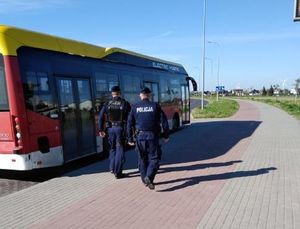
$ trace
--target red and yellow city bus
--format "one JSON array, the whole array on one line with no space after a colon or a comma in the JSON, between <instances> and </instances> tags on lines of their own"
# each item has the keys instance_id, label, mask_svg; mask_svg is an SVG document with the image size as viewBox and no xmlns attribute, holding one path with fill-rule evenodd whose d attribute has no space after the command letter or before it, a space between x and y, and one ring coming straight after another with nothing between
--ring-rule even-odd
<instances>
[{"instance_id":1,"label":"red and yellow city bus","mask_svg":"<svg viewBox=\"0 0 300 229\"><path fill-rule=\"evenodd\" d=\"M152 99L160 103L166 113L171 126L174 129L190 121L189 80L196 87L195 81L189 76L181 65L117 48L105 48L85 43L7 26L0 25L0 169L19 170L28 170L61 165L67 162L89 155L103 152L103 143L97 132L97 117L103 103L110 98L110 88L115 85L120 85L124 97L132 103L138 101L138 95L141 87L146 86L152 90Z\"/></svg>"}]
</instances>

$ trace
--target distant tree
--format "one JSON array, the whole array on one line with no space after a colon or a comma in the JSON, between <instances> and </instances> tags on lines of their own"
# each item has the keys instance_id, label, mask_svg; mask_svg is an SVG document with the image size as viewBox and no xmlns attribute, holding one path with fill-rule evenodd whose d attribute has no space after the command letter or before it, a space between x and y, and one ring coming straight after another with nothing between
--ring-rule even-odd
<instances>
[{"instance_id":1,"label":"distant tree","mask_svg":"<svg viewBox=\"0 0 300 229\"><path fill-rule=\"evenodd\" d=\"M281 95L281 90L279 84L275 84L274 86L273 84L273 94L279 95L280 93Z\"/></svg>"},{"instance_id":2,"label":"distant tree","mask_svg":"<svg viewBox=\"0 0 300 229\"><path fill-rule=\"evenodd\" d=\"M289 95L289 93L290 93L288 89L284 89L282 93L284 94L282 95Z\"/></svg>"},{"instance_id":3,"label":"distant tree","mask_svg":"<svg viewBox=\"0 0 300 229\"><path fill-rule=\"evenodd\" d=\"M278 90L280 88L279 84L275 84L274 86L273 84L273 89L276 90Z\"/></svg>"},{"instance_id":4,"label":"distant tree","mask_svg":"<svg viewBox=\"0 0 300 229\"><path fill-rule=\"evenodd\" d=\"M269 88L267 95L268 93L268 96L273 96L274 94L274 89L272 85L271 84L270 90Z\"/></svg>"},{"instance_id":5,"label":"distant tree","mask_svg":"<svg viewBox=\"0 0 300 229\"><path fill-rule=\"evenodd\" d=\"M297 99L297 96L299 92L300 78L297 78L295 81L295 92L296 90L295 97L295 103Z\"/></svg>"},{"instance_id":6,"label":"distant tree","mask_svg":"<svg viewBox=\"0 0 300 229\"><path fill-rule=\"evenodd\" d=\"M267 89L266 91L265 87L263 87L262 92L262 96L266 96L267 94Z\"/></svg>"},{"instance_id":7,"label":"distant tree","mask_svg":"<svg viewBox=\"0 0 300 229\"><path fill-rule=\"evenodd\" d=\"M299 78L295 80L295 87L297 94L299 92L300 82L300 78Z\"/></svg>"}]
</instances>

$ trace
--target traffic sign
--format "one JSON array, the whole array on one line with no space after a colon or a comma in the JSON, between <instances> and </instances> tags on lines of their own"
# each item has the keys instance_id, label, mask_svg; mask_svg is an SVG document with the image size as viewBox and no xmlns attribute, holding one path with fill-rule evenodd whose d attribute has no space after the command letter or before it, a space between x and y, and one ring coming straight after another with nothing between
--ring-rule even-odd
<instances>
[{"instance_id":1,"label":"traffic sign","mask_svg":"<svg viewBox=\"0 0 300 229\"><path fill-rule=\"evenodd\" d=\"M217 92L221 92L225 90L225 86L216 86L216 90Z\"/></svg>"}]
</instances>

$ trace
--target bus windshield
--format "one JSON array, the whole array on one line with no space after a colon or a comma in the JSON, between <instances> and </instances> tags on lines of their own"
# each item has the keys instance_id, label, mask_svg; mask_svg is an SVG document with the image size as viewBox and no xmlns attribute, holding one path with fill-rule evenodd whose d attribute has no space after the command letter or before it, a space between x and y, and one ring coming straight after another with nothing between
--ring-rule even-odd
<instances>
[{"instance_id":1,"label":"bus windshield","mask_svg":"<svg viewBox=\"0 0 300 229\"><path fill-rule=\"evenodd\" d=\"M8 103L7 93L6 84L5 76L4 65L3 57L0 53L0 111L5 111L9 110Z\"/></svg>"}]
</instances>

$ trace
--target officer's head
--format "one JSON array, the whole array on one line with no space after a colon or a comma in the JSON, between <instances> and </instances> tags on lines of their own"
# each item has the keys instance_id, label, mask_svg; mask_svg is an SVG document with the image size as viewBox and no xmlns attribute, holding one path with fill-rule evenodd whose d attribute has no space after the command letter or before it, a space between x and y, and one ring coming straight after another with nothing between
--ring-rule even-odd
<instances>
[{"instance_id":1,"label":"officer's head","mask_svg":"<svg viewBox=\"0 0 300 229\"><path fill-rule=\"evenodd\" d=\"M120 96L121 94L121 90L119 86L114 86L111 88L111 92L113 97Z\"/></svg>"},{"instance_id":2,"label":"officer's head","mask_svg":"<svg viewBox=\"0 0 300 229\"><path fill-rule=\"evenodd\" d=\"M150 99L151 95L151 91L148 87L144 87L141 91L140 93L140 97L142 100L145 99Z\"/></svg>"}]
</instances>

